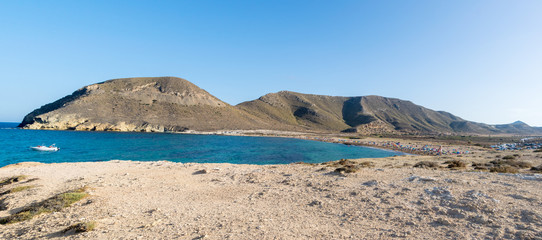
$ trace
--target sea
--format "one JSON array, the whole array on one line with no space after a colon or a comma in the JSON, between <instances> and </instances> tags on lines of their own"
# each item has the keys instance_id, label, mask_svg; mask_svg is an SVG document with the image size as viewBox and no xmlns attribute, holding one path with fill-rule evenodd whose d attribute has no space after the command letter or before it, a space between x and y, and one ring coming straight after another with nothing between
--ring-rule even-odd
<instances>
[{"instance_id":1,"label":"sea","mask_svg":"<svg viewBox=\"0 0 542 240\"><path fill-rule=\"evenodd\" d=\"M29 161L47 163L74 162L94 162L116 160L151 161L167 160L177 162L252 164L287 164L296 162L317 163L348 158L380 158L404 154L398 152L372 148L289 138L275 137L256 137L167 133L102 132L64 131L38 130L25 130L16 128L17 123L10 123L0 122L0 167L16 163ZM46 152L32 151L30 147L40 145L48 146L53 144L61 149L56 152Z\"/></svg>"}]
</instances>

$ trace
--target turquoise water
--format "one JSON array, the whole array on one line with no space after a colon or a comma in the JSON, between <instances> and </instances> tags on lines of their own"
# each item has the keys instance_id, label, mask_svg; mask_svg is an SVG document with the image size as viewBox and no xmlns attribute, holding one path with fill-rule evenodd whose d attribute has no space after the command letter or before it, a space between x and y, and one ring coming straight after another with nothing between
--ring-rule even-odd
<instances>
[{"instance_id":1,"label":"turquoise water","mask_svg":"<svg viewBox=\"0 0 542 240\"><path fill-rule=\"evenodd\" d=\"M253 137L152 133L87 132L67 131L23 130L13 128L18 124L8 123L0 123L0 167L18 162L33 161L46 163L67 162L123 160L149 161L164 160L179 162L254 164L285 164L301 161L311 163L316 163L347 158L372 158L394 156L402 153L377 149L305 140L269 137ZM30 150L29 147L39 145L50 145L54 143L61 149L57 152L39 152Z\"/></svg>"}]
</instances>

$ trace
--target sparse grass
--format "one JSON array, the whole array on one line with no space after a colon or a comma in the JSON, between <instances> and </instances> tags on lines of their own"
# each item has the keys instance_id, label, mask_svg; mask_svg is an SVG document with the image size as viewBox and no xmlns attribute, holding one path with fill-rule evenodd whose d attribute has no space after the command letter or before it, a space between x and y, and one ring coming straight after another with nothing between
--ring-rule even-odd
<instances>
[{"instance_id":1,"label":"sparse grass","mask_svg":"<svg viewBox=\"0 0 542 240\"><path fill-rule=\"evenodd\" d=\"M19 192L29 189L36 187L32 185L30 186L18 186L6 191L0 193L0 197L1 196L8 194Z\"/></svg>"},{"instance_id":2,"label":"sparse grass","mask_svg":"<svg viewBox=\"0 0 542 240\"><path fill-rule=\"evenodd\" d=\"M20 176L16 176L1 180L0 181L0 187L14 183L19 182L28 178L26 175L18 175Z\"/></svg>"},{"instance_id":3,"label":"sparse grass","mask_svg":"<svg viewBox=\"0 0 542 240\"><path fill-rule=\"evenodd\" d=\"M490 172L505 173L517 173L519 172L517 168L510 166L496 166L498 167L494 167L490 168Z\"/></svg>"},{"instance_id":4,"label":"sparse grass","mask_svg":"<svg viewBox=\"0 0 542 240\"><path fill-rule=\"evenodd\" d=\"M64 233L72 232L75 233L88 232L94 230L96 226L96 222L94 221L91 221L87 222L83 222L71 225L62 231Z\"/></svg>"},{"instance_id":5,"label":"sparse grass","mask_svg":"<svg viewBox=\"0 0 542 240\"><path fill-rule=\"evenodd\" d=\"M10 190L9 189L9 193L14 193L19 192L29 189L36 187L34 185L30 185L28 186L21 186L15 187Z\"/></svg>"},{"instance_id":6,"label":"sparse grass","mask_svg":"<svg viewBox=\"0 0 542 240\"><path fill-rule=\"evenodd\" d=\"M78 191L70 192L69 192L61 194L60 198L58 201L59 204L63 206L63 208L71 206L74 203L78 201L87 196L88 196L88 193L84 192L84 190L76 190Z\"/></svg>"},{"instance_id":7,"label":"sparse grass","mask_svg":"<svg viewBox=\"0 0 542 240\"><path fill-rule=\"evenodd\" d=\"M3 224L2 225L15 223L32 219L35 216L39 215L43 213L47 213L51 212L50 210L42 207L38 207L38 208L25 209L22 211L18 213L8 216L9 217L0 218L0 224Z\"/></svg>"},{"instance_id":8,"label":"sparse grass","mask_svg":"<svg viewBox=\"0 0 542 240\"><path fill-rule=\"evenodd\" d=\"M412 167L421 168L438 168L440 167L438 163L436 162L426 161L422 161L417 163Z\"/></svg>"},{"instance_id":9,"label":"sparse grass","mask_svg":"<svg viewBox=\"0 0 542 240\"><path fill-rule=\"evenodd\" d=\"M39 203L33 204L24 208L19 212L6 217L0 218L0 224L10 224L23 221L28 220L34 217L43 213L56 212L62 209L70 206L74 203L89 195L85 192L86 188L78 189L62 193L56 195Z\"/></svg>"}]
</instances>

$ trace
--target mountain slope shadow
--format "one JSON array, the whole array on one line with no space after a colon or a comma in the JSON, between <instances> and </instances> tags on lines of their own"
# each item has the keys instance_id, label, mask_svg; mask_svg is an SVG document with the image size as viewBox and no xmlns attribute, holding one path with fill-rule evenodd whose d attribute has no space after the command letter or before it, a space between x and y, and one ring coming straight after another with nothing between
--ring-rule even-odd
<instances>
[{"instance_id":1,"label":"mountain slope shadow","mask_svg":"<svg viewBox=\"0 0 542 240\"><path fill-rule=\"evenodd\" d=\"M368 114L364 114L363 106L361 104L362 97L354 97L344 102L342 110L343 119L346 124L352 127L355 127L361 125L370 123L378 119Z\"/></svg>"}]
</instances>

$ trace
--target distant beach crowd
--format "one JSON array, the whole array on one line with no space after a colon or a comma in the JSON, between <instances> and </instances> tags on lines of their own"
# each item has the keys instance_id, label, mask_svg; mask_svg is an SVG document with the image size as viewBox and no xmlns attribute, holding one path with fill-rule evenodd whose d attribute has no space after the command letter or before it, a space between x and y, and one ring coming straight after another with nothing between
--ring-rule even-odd
<instances>
[{"instance_id":1,"label":"distant beach crowd","mask_svg":"<svg viewBox=\"0 0 542 240\"><path fill-rule=\"evenodd\" d=\"M510 150L520 150L527 149L529 150L542 149L542 137L533 137L529 138L525 138L516 143L504 143L495 145L491 145L491 148L501 151Z\"/></svg>"},{"instance_id":2,"label":"distant beach crowd","mask_svg":"<svg viewBox=\"0 0 542 240\"><path fill-rule=\"evenodd\" d=\"M355 145L370 146L389 149L413 154L424 155L451 155L468 154L470 151L464 151L459 149L451 148L453 149L444 148L439 145L428 145L406 144L402 144L401 142L389 141L378 142L376 141L368 141L353 139L343 139L320 137L316 137L304 136L305 139L321 141L330 142L341 143L349 145Z\"/></svg>"}]
</instances>

